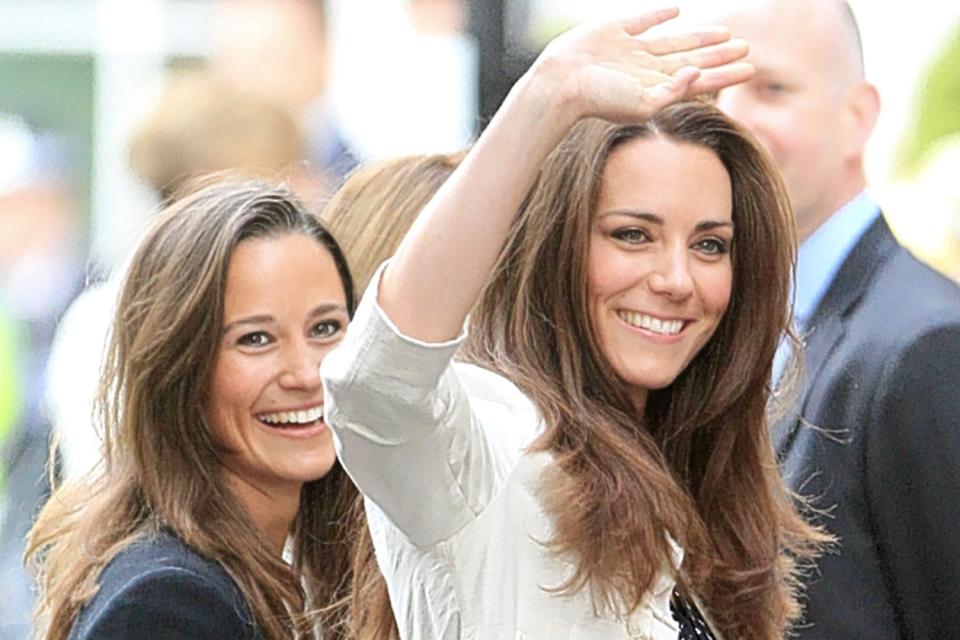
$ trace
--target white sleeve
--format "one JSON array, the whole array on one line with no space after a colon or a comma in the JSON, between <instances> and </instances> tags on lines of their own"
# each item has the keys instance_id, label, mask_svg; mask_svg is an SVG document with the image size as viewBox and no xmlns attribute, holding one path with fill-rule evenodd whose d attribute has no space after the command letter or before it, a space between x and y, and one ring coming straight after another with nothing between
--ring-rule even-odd
<instances>
[{"instance_id":1,"label":"white sleeve","mask_svg":"<svg viewBox=\"0 0 960 640\"><path fill-rule=\"evenodd\" d=\"M531 403L506 379L478 368L451 363L464 334L449 343L427 344L402 335L375 301L381 268L360 304L343 342L323 360L321 371L325 387L325 418L333 430L339 459L358 487L416 546L428 546L447 539L472 521L499 489L518 458L524 438L522 425L536 421ZM512 430L519 417L520 429Z\"/></svg>"}]
</instances>

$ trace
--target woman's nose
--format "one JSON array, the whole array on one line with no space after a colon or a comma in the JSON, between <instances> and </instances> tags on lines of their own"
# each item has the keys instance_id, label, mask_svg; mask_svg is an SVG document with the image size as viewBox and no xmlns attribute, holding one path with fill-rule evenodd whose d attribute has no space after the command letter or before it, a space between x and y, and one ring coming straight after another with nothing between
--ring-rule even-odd
<instances>
[{"instance_id":1,"label":"woman's nose","mask_svg":"<svg viewBox=\"0 0 960 640\"><path fill-rule=\"evenodd\" d=\"M288 345L284 355L284 370L280 380L281 386L293 389L314 389L322 386L319 370L321 355L318 350L306 344Z\"/></svg>"},{"instance_id":2,"label":"woman's nose","mask_svg":"<svg viewBox=\"0 0 960 640\"><path fill-rule=\"evenodd\" d=\"M666 250L648 278L650 289L656 294L666 296L674 300L682 300L688 297L693 293L694 285L688 266L686 250Z\"/></svg>"}]
</instances>

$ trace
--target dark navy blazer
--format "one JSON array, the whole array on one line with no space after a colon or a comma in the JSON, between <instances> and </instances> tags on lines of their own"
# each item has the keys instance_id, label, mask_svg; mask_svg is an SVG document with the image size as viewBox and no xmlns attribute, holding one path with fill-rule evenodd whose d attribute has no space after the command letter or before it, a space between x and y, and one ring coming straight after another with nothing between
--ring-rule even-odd
<instances>
[{"instance_id":1,"label":"dark navy blazer","mask_svg":"<svg viewBox=\"0 0 960 640\"><path fill-rule=\"evenodd\" d=\"M104 569L99 580L100 588L97 594L82 610L69 635L69 640L130 640L148 638L152 640L183 640L200 638L214 640L262 640L262 635L253 621L248 605L233 580L220 565L201 556L169 532L163 532L136 542L118 554Z\"/></svg>"},{"instance_id":2,"label":"dark navy blazer","mask_svg":"<svg viewBox=\"0 0 960 640\"><path fill-rule=\"evenodd\" d=\"M813 505L825 513L810 514L839 538L839 549L823 558L808 583L807 624L799 632L801 640L859 638L875 640L960 638L960 441L960 287L919 262L897 243L882 217L874 223L850 253L809 322L805 356L806 372L799 414L778 424L773 434L784 476L793 489L813 499Z\"/></svg>"}]
</instances>

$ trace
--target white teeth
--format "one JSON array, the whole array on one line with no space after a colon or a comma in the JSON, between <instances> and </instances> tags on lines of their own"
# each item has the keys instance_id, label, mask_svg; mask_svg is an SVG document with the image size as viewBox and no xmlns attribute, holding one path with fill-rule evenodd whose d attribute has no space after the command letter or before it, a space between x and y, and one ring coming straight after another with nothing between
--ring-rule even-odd
<instances>
[{"instance_id":1,"label":"white teeth","mask_svg":"<svg viewBox=\"0 0 960 640\"><path fill-rule=\"evenodd\" d=\"M677 334L682 330L684 323L682 320L662 320L640 313L623 310L619 310L618 315L623 321L632 326L646 329L652 332L664 335L673 335Z\"/></svg>"},{"instance_id":2,"label":"white teeth","mask_svg":"<svg viewBox=\"0 0 960 640\"><path fill-rule=\"evenodd\" d=\"M323 404L306 410L294 411L286 411L259 415L258 418L262 421L271 424L309 424L315 422L323 417Z\"/></svg>"}]
</instances>

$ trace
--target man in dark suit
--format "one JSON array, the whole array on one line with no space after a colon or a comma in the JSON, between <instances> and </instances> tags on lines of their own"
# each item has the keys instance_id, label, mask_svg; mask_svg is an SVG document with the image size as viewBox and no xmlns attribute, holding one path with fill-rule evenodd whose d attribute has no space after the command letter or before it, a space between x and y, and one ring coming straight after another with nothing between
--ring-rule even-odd
<instances>
[{"instance_id":1,"label":"man in dark suit","mask_svg":"<svg viewBox=\"0 0 960 640\"><path fill-rule=\"evenodd\" d=\"M797 266L795 321L805 340L805 373L794 412L774 429L774 441L785 477L795 491L812 499L812 516L838 538L837 550L823 558L807 583L807 611L799 638L960 638L960 553L957 542L960 519L960 288L917 261L897 243L866 188L862 154L880 108L876 90L865 80L858 29L849 6L838 0L768 0L754 3L724 20L735 35L747 39L757 74L750 82L720 92L718 105L751 129L780 165L794 203L801 246Z\"/></svg>"}]
</instances>

